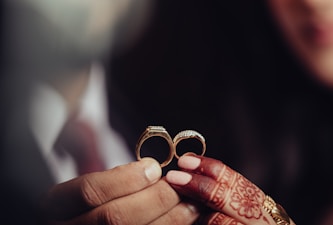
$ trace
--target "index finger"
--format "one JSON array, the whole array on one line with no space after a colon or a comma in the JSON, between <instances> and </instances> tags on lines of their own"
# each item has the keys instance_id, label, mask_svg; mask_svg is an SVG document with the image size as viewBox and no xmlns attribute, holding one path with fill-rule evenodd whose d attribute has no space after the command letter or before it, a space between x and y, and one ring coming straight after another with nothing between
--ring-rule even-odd
<instances>
[{"instance_id":1,"label":"index finger","mask_svg":"<svg viewBox=\"0 0 333 225\"><path fill-rule=\"evenodd\" d=\"M78 215L92 208L96 207L114 199L137 192L149 186L159 180L161 176L161 168L159 164L156 160L149 158L144 158L143 160L116 167L106 171L87 174L61 184L54 186L47 194L42 203L42 207L48 217L54 219L68 219Z\"/></svg>"},{"instance_id":2,"label":"index finger","mask_svg":"<svg viewBox=\"0 0 333 225\"><path fill-rule=\"evenodd\" d=\"M229 216L245 224L274 224L273 220L267 212L263 208L263 203L265 199L265 194L259 188L244 177L221 162L210 158L198 156L184 156L179 159L178 165L188 172L178 171L172 171L167 174L167 179L173 186L176 190L185 195L196 199L205 203L212 208Z\"/></svg>"}]
</instances>

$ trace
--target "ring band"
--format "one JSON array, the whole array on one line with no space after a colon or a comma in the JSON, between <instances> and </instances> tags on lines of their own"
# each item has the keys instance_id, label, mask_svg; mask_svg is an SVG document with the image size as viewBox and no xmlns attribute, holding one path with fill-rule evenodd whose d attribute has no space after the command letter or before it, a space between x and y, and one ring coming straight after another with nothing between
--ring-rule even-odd
<instances>
[{"instance_id":1,"label":"ring band","mask_svg":"<svg viewBox=\"0 0 333 225\"><path fill-rule=\"evenodd\" d=\"M290 225L290 219L288 215L282 206L276 203L270 196L266 195L263 205L264 210L271 216L276 223L278 225Z\"/></svg>"},{"instance_id":2,"label":"ring band","mask_svg":"<svg viewBox=\"0 0 333 225\"><path fill-rule=\"evenodd\" d=\"M164 138L167 142L170 148L169 153L169 154L166 160L159 165L162 167L164 167L168 165L172 160L175 153L175 147L173 143L172 139L169 134L164 127L160 126L148 126L145 131L144 131L140 137L136 146L136 156L138 160L141 160L141 148L143 143L149 138L158 136Z\"/></svg>"},{"instance_id":3,"label":"ring band","mask_svg":"<svg viewBox=\"0 0 333 225\"><path fill-rule=\"evenodd\" d=\"M174 145L174 153L176 158L179 159L180 156L177 153L177 147L176 149L177 144L183 140L191 138L194 138L198 140L202 143L202 151L201 156L203 156L205 154L206 150L206 146L205 139L201 134L196 131L192 130L185 130L180 132L174 137L173 141Z\"/></svg>"}]
</instances>

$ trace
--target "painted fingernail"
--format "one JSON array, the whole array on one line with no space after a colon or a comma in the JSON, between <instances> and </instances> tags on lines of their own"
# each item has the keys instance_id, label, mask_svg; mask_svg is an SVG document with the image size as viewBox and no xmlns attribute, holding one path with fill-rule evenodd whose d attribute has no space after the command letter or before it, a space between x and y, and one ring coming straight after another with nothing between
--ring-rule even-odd
<instances>
[{"instance_id":1,"label":"painted fingernail","mask_svg":"<svg viewBox=\"0 0 333 225\"><path fill-rule=\"evenodd\" d=\"M180 158L178 161L178 166L184 169L188 169L192 170L198 168L201 162L201 159L193 156L187 155L185 155L181 157Z\"/></svg>"},{"instance_id":2,"label":"painted fingernail","mask_svg":"<svg viewBox=\"0 0 333 225\"><path fill-rule=\"evenodd\" d=\"M145 164L145 171L144 169L145 175L149 181L153 182L159 179L160 179L161 175L162 175L162 171L160 165L156 160L149 158L144 158L140 161L143 161Z\"/></svg>"},{"instance_id":3,"label":"painted fingernail","mask_svg":"<svg viewBox=\"0 0 333 225\"><path fill-rule=\"evenodd\" d=\"M168 172L166 176L166 180L171 184L178 185L184 185L188 184L191 180L192 179L192 175L188 173L182 171L178 171L172 170Z\"/></svg>"}]
</instances>

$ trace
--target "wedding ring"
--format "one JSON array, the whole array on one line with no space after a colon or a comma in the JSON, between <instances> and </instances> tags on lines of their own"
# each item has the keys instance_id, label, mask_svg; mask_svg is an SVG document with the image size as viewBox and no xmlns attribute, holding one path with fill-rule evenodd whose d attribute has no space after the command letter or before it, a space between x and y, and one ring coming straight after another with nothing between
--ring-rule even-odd
<instances>
[{"instance_id":1,"label":"wedding ring","mask_svg":"<svg viewBox=\"0 0 333 225\"><path fill-rule=\"evenodd\" d=\"M168 165L172 160L175 153L175 148L172 139L169 134L165 129L164 127L160 126L148 126L145 131L144 131L140 137L136 146L136 156L138 160L141 160L141 148L144 142L148 139L152 137L160 137L164 138L167 142L170 148L169 150L169 154L166 160L160 164L162 168Z\"/></svg>"},{"instance_id":2,"label":"wedding ring","mask_svg":"<svg viewBox=\"0 0 333 225\"><path fill-rule=\"evenodd\" d=\"M264 210L269 213L277 225L290 225L290 219L288 215L282 206L276 203L271 197L266 195L263 205Z\"/></svg>"},{"instance_id":3,"label":"wedding ring","mask_svg":"<svg viewBox=\"0 0 333 225\"><path fill-rule=\"evenodd\" d=\"M177 159L179 159L180 156L177 153L177 147L176 149L177 144L183 140L187 139L194 138L200 141L202 145L202 151L201 155L203 156L205 154L206 148L205 138L199 133L197 131L191 130L185 130L180 132L173 138L174 148L175 152L174 153Z\"/></svg>"}]
</instances>

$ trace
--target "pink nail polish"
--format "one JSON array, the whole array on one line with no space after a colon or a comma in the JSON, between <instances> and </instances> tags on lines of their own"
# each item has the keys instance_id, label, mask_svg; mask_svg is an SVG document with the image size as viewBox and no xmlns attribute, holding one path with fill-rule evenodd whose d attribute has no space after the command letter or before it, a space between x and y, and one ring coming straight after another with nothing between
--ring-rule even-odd
<instances>
[{"instance_id":1,"label":"pink nail polish","mask_svg":"<svg viewBox=\"0 0 333 225\"><path fill-rule=\"evenodd\" d=\"M186 155L181 157L180 158L178 162L178 166L184 169L188 169L193 170L199 167L200 163L201 163L201 159L193 156Z\"/></svg>"},{"instance_id":2,"label":"pink nail polish","mask_svg":"<svg viewBox=\"0 0 333 225\"><path fill-rule=\"evenodd\" d=\"M192 175L188 173L182 171L178 171L172 170L173 171L169 171L166 176L166 180L171 184L178 185L185 185L189 183L192 179Z\"/></svg>"}]
</instances>

